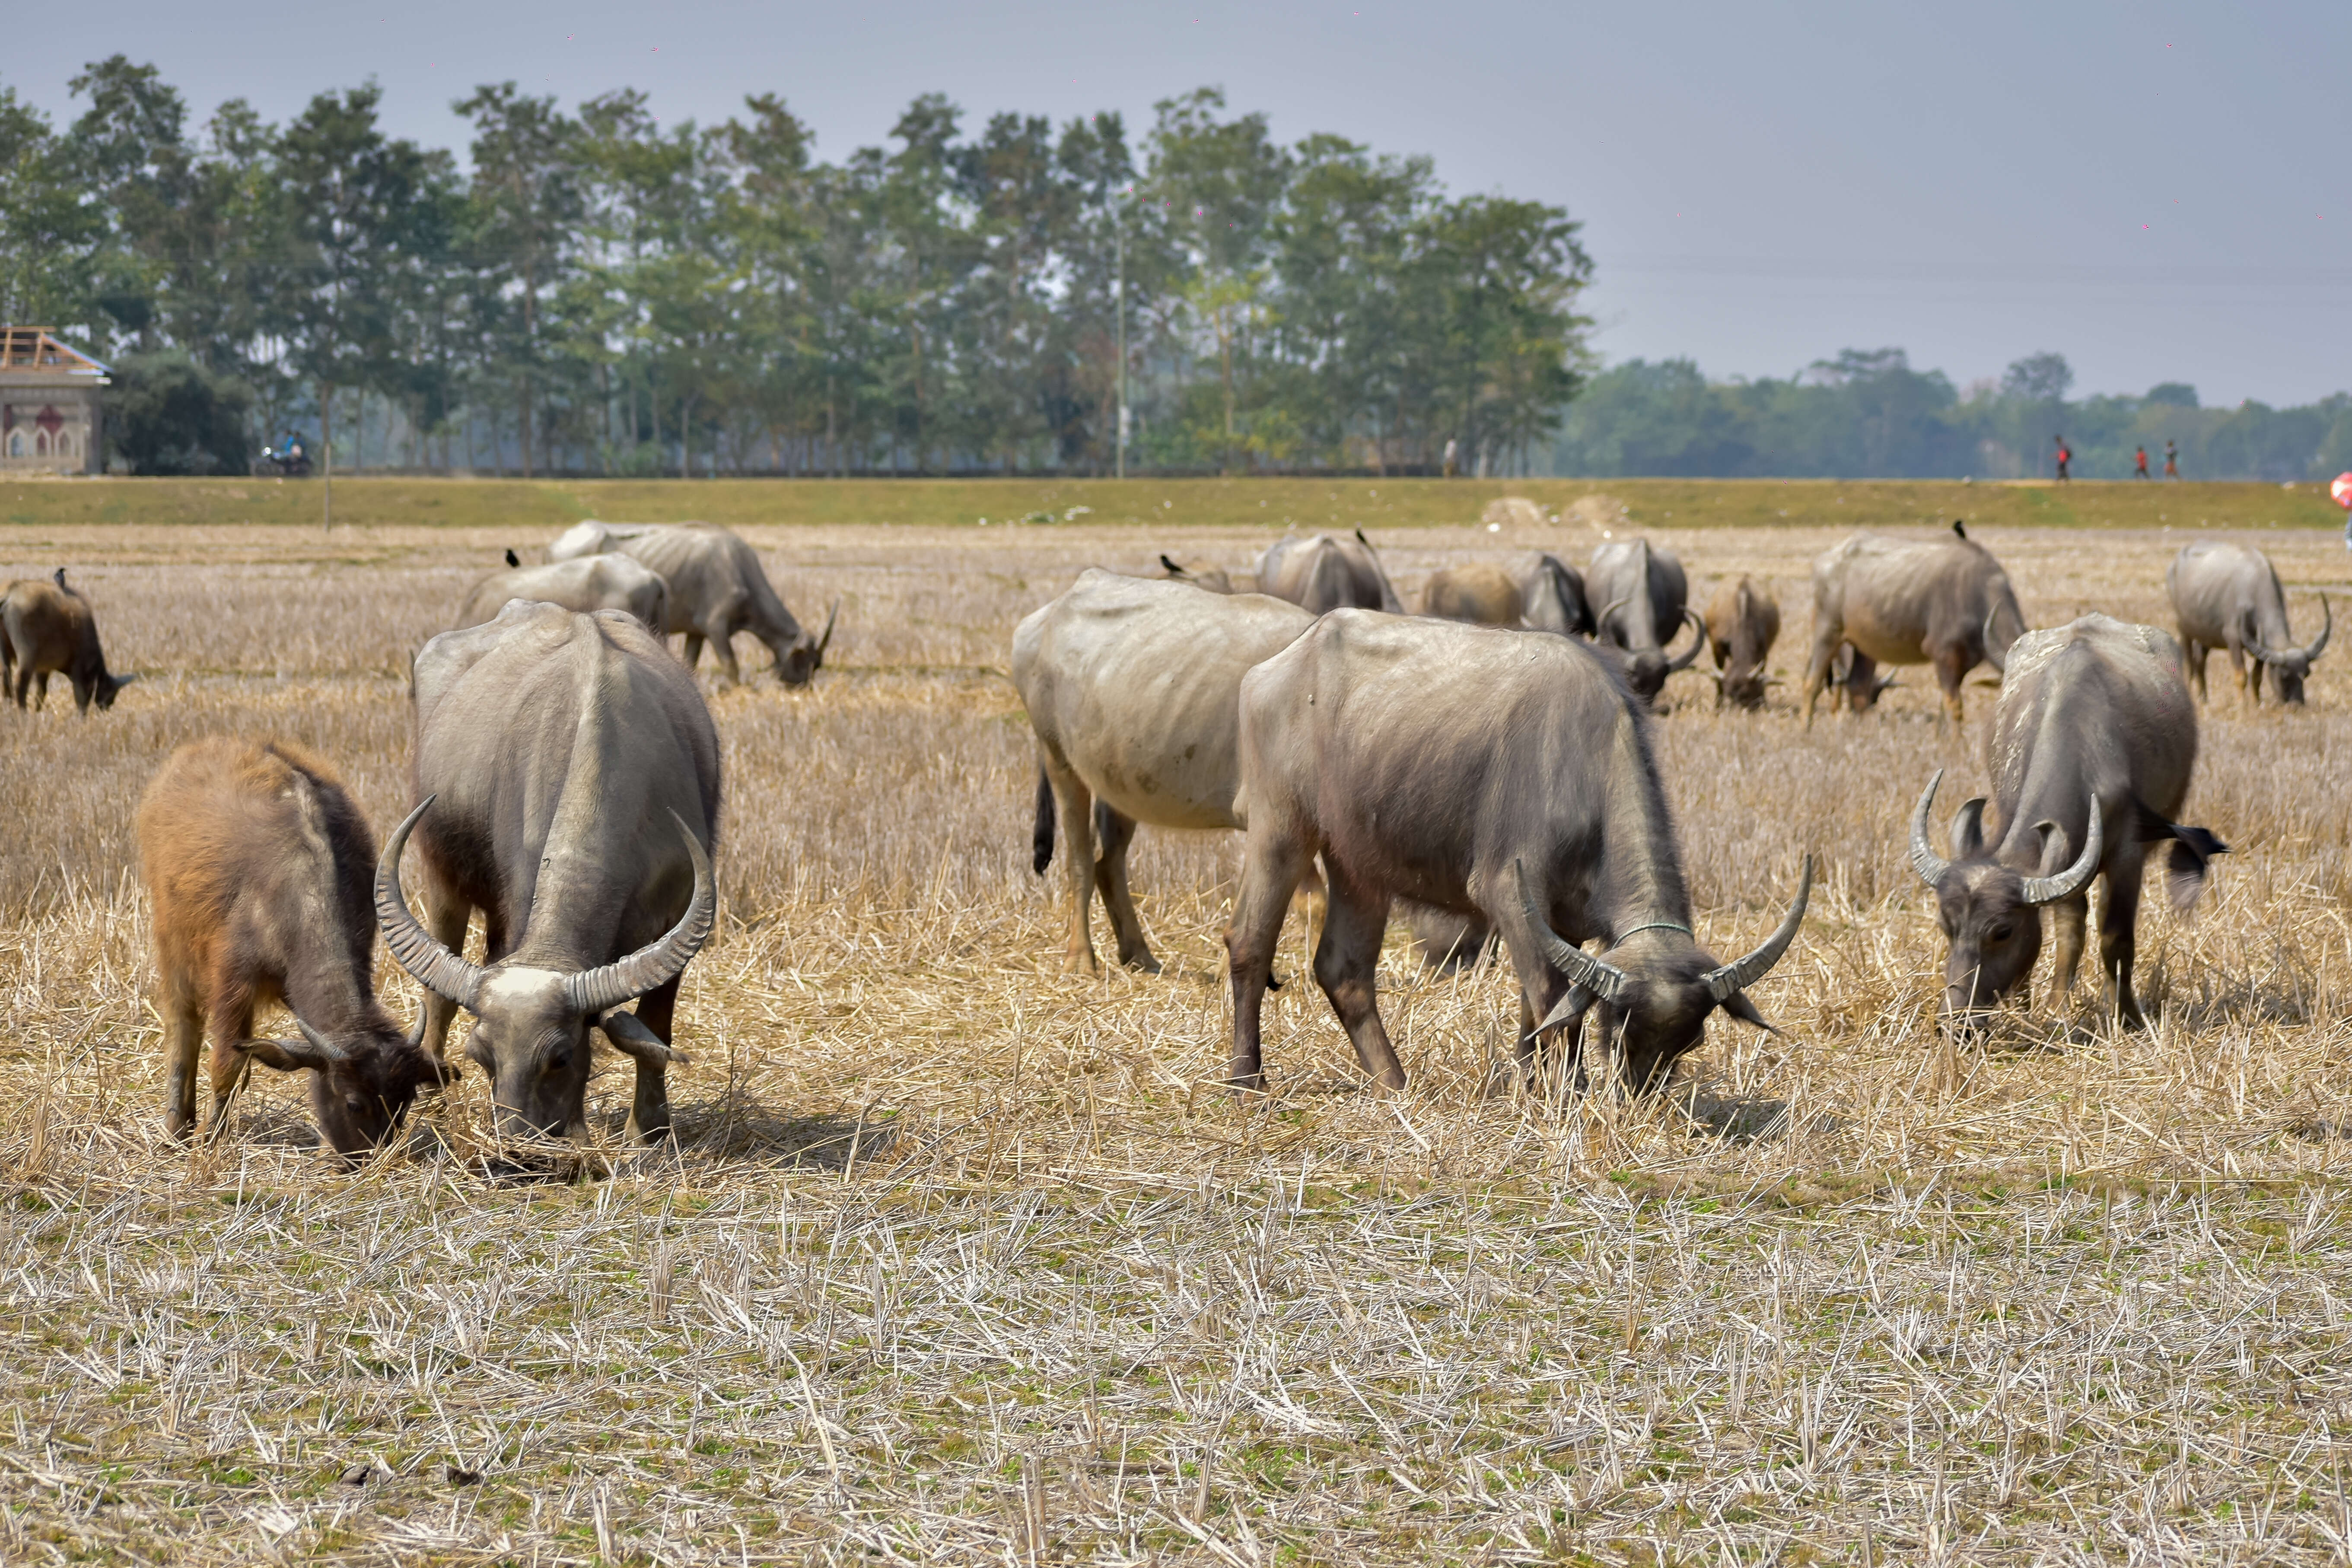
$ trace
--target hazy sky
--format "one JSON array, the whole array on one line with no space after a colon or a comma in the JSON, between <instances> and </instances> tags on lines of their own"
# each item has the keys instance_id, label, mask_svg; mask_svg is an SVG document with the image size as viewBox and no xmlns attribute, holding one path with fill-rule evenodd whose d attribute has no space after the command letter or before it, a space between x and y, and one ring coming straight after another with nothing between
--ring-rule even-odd
<instances>
[{"instance_id":1,"label":"hazy sky","mask_svg":"<svg viewBox=\"0 0 2352 1568\"><path fill-rule=\"evenodd\" d=\"M1265 110L1282 139L1332 131L1384 151L1430 153L1448 185L1558 202L1581 220L1599 279L1587 301L1608 359L1690 355L1711 374L1789 374L1844 347L1900 346L1964 384L2038 349L2065 353L2082 392L2138 392L2161 380L2192 381L2207 403L2303 402L2352 384L2352 4L2335 0L2274 5L1631 5L1115 3L826 4L507 0L303 7L252 0L26 5L14 18L0 79L62 121L79 110L64 85L83 63L119 50L158 64L201 117L232 95L283 120L317 89L377 79L394 131L462 148L450 101L478 83L510 78L567 103L618 85L646 88L663 120L726 118L750 91L776 90L818 132L820 157L879 142L914 94L943 90L978 124L994 110L1072 116L1118 108L1139 137L1156 100L1203 84L1223 85L1235 110Z\"/></svg>"}]
</instances>

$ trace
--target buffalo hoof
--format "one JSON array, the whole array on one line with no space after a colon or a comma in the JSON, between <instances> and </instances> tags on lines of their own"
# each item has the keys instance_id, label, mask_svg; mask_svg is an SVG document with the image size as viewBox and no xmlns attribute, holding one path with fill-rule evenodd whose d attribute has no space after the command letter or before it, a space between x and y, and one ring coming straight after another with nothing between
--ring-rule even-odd
<instances>
[{"instance_id":1,"label":"buffalo hoof","mask_svg":"<svg viewBox=\"0 0 2352 1568\"><path fill-rule=\"evenodd\" d=\"M1127 969L1144 974L1158 975L1163 972L1161 963L1146 949L1132 954L1122 954L1120 962Z\"/></svg>"}]
</instances>

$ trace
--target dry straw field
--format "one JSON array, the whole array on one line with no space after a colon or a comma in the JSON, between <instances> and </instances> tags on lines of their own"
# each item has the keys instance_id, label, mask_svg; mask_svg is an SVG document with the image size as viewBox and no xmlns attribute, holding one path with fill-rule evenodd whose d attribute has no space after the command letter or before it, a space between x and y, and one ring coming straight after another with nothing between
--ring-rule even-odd
<instances>
[{"instance_id":1,"label":"dry straw field","mask_svg":"<svg viewBox=\"0 0 2352 1568\"><path fill-rule=\"evenodd\" d=\"M1135 865L1164 976L1059 974L1058 877L1030 874L1026 725L1003 672L1012 625L1090 562L1141 569L1160 550L1242 566L1269 531L1221 525L748 528L796 606L845 597L836 657L814 690L711 689L727 757L720 928L683 990L675 1152L600 1151L601 1170L572 1182L494 1184L476 1173L485 1090L472 1070L405 1149L351 1172L321 1160L292 1087L257 1081L213 1148L166 1143L130 816L143 782L174 744L213 731L294 736L340 761L381 831L404 802L404 663L514 530L108 524L16 525L0 542L12 576L66 565L98 605L110 658L145 677L109 715L0 713L0 982L10 1020L0 1056L0 1561L597 1563L2334 1562L2352 1548L2347 1149L2352 1110L2352 648L2323 661L2308 711L2252 710L2217 690L2188 816L2233 846L2195 918L2142 915L2144 1034L2116 1034L2042 993L1983 1049L1948 1049L1933 1028L1941 942L1903 854L1907 809L1935 766L1979 789L1987 687L1952 733L1918 670L1864 721L1715 715L1703 677L1676 677L1660 741L1708 943L1741 952L1775 921L1808 850L1826 866L1803 936L1757 996L1785 1038L1717 1021L1670 1098L1644 1103L1484 1091L1514 1016L1502 974L1427 975L1396 942L1382 983L1412 1089L1393 1101L1358 1092L1346 1041L1310 984L1269 999L1270 1098L1244 1104L1216 1088L1227 1024L1219 933L1239 867L1237 841L1144 831ZM2039 626L2095 607L2162 623L2162 568L2186 531L2034 530L1984 524ZM1682 551L1701 592L1727 572L1769 579L1790 614L1779 668L1802 657L1806 563L1854 514L1818 486L1776 525L1687 529L1637 504L1632 525ZM1488 531L1465 521L1381 539L1409 597L1434 564L1532 543L1588 555L1597 527ZM2303 629L2348 559L2329 533L2264 530ZM627 1108L625 1063L591 1090L608 1137ZM1301 903L1280 968L1303 973L1310 909Z\"/></svg>"}]
</instances>

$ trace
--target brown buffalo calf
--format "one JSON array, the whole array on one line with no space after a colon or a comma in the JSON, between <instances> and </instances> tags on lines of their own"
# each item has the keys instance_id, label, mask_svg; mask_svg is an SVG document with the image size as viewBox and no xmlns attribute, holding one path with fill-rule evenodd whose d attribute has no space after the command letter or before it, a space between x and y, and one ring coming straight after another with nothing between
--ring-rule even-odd
<instances>
[{"instance_id":1,"label":"brown buffalo calf","mask_svg":"<svg viewBox=\"0 0 2352 1568\"><path fill-rule=\"evenodd\" d=\"M143 876L149 890L166 1062L165 1121L173 1138L186 1139L195 1123L194 1069L207 1022L212 1035L213 1136L222 1131L226 1103L256 1058L278 1070L310 1069L313 1111L324 1138L347 1158L363 1154L395 1131L418 1091L455 1077L414 1037L404 1034L373 994L373 963L376 929L372 900L376 847L369 825L326 763L297 745L214 737L186 745L171 755L143 796L136 820ZM253 1038L254 1010L265 1002L284 1005L294 1016L299 1039Z\"/></svg>"},{"instance_id":2,"label":"brown buffalo calf","mask_svg":"<svg viewBox=\"0 0 2352 1568\"><path fill-rule=\"evenodd\" d=\"M86 716L93 696L100 709L110 709L118 692L136 676L113 677L107 670L90 607L79 593L66 585L64 569L58 569L53 581L22 580L11 583L0 599L0 672L16 706L25 708L28 687L37 693L36 707L44 706L49 674L64 672L72 685L79 711Z\"/></svg>"}]
</instances>

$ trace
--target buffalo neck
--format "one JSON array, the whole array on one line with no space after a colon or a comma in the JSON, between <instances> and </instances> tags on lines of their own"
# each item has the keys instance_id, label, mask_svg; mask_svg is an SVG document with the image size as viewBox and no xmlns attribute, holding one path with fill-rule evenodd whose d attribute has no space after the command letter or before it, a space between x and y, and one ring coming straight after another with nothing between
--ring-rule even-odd
<instances>
[{"instance_id":1,"label":"buffalo neck","mask_svg":"<svg viewBox=\"0 0 2352 1568\"><path fill-rule=\"evenodd\" d=\"M1597 890L1606 926L1613 937L1644 925L1670 924L1689 930L1690 904L1674 828L1651 745L1645 721L1629 703L1622 709L1612 741L1601 873Z\"/></svg>"}]
</instances>

